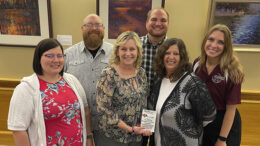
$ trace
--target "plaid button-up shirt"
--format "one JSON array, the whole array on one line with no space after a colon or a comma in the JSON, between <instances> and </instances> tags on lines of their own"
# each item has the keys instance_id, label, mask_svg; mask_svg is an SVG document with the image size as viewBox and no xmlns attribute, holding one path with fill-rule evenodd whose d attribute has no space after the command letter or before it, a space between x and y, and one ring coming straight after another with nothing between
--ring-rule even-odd
<instances>
[{"instance_id":1,"label":"plaid button-up shirt","mask_svg":"<svg viewBox=\"0 0 260 146\"><path fill-rule=\"evenodd\" d=\"M156 74L153 69L152 66L154 57L159 47L167 38L165 35L164 39L155 46L153 46L153 45L150 41L148 37L148 35L147 35L145 36L144 36L140 38L142 43L143 51L143 58L142 67L145 69L147 77L149 87L151 88L152 87L154 78Z\"/></svg>"}]
</instances>

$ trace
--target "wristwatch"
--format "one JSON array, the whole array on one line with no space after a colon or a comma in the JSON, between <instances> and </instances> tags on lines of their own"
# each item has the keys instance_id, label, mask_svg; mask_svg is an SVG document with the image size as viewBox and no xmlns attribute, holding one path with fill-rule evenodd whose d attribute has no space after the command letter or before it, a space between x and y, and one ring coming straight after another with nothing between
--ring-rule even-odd
<instances>
[{"instance_id":1,"label":"wristwatch","mask_svg":"<svg viewBox=\"0 0 260 146\"><path fill-rule=\"evenodd\" d=\"M227 139L227 138L222 136L218 136L218 139L222 141L226 141Z\"/></svg>"}]
</instances>

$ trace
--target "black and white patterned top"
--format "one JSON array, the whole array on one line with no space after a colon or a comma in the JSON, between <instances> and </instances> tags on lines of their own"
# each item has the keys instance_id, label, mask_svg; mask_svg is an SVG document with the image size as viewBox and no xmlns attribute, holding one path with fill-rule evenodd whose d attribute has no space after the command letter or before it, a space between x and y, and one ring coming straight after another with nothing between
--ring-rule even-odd
<instances>
[{"instance_id":1,"label":"black and white patterned top","mask_svg":"<svg viewBox=\"0 0 260 146\"><path fill-rule=\"evenodd\" d=\"M159 125L159 131L161 139L161 146L198 146L202 145L203 126L214 120L216 114L216 110L215 105L205 84L202 80L192 73L187 72L187 73L183 75L174 88L163 104L160 112ZM162 81L162 79L155 80L154 86L151 93L151 97L148 101L148 109L155 109L160 91L159 92Z\"/></svg>"},{"instance_id":2,"label":"black and white patterned top","mask_svg":"<svg viewBox=\"0 0 260 146\"><path fill-rule=\"evenodd\" d=\"M142 43L143 52L143 56L142 67L145 69L147 77L148 83L148 84L151 88L153 84L153 80L156 74L153 69L152 66L154 57L159 47L167 38L166 35L164 39L155 46L153 46L153 45L150 41L148 37L148 35L147 35L145 36L144 36L140 38Z\"/></svg>"}]
</instances>

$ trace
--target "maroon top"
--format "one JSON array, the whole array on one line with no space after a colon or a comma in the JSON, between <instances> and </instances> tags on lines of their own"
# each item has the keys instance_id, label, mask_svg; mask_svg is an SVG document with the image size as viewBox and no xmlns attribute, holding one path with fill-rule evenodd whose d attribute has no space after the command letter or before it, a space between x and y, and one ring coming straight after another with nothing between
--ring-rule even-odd
<instances>
[{"instance_id":1,"label":"maroon top","mask_svg":"<svg viewBox=\"0 0 260 146\"><path fill-rule=\"evenodd\" d=\"M222 110L226 109L226 105L231 105L240 104L241 102L241 83L237 84L235 84L231 81L229 77L227 81L225 78L224 72L221 72L220 65L217 65L211 73L209 76L205 65L204 63L201 67L201 69L197 68L195 74L201 78L206 84L215 103L217 110ZM198 60L197 58L194 62L194 65Z\"/></svg>"}]
</instances>

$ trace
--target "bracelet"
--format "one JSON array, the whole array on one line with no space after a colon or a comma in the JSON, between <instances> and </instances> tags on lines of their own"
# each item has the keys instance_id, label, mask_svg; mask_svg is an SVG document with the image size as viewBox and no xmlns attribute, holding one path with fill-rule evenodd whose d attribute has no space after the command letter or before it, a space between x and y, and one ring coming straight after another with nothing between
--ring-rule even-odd
<instances>
[{"instance_id":1,"label":"bracelet","mask_svg":"<svg viewBox=\"0 0 260 146\"><path fill-rule=\"evenodd\" d=\"M93 137L93 133L91 133L87 135L87 139L92 139Z\"/></svg>"},{"instance_id":2,"label":"bracelet","mask_svg":"<svg viewBox=\"0 0 260 146\"><path fill-rule=\"evenodd\" d=\"M132 126L132 134L136 133L135 132L134 126Z\"/></svg>"},{"instance_id":3,"label":"bracelet","mask_svg":"<svg viewBox=\"0 0 260 146\"><path fill-rule=\"evenodd\" d=\"M227 139L227 138L222 136L218 136L218 139L225 142Z\"/></svg>"}]
</instances>

